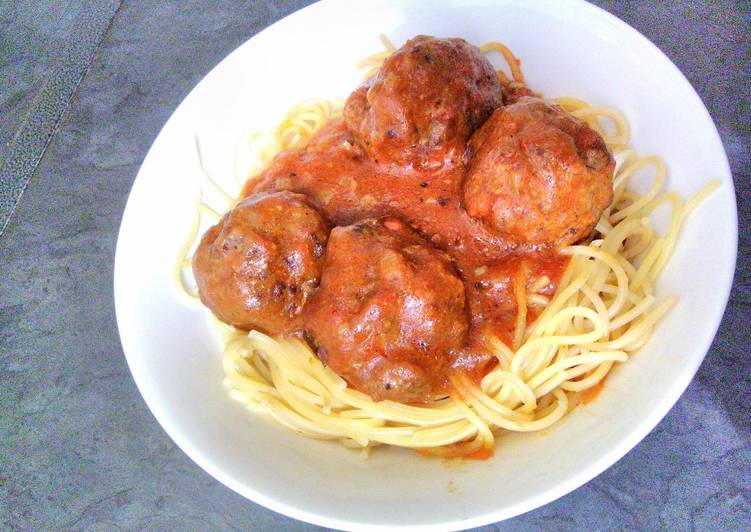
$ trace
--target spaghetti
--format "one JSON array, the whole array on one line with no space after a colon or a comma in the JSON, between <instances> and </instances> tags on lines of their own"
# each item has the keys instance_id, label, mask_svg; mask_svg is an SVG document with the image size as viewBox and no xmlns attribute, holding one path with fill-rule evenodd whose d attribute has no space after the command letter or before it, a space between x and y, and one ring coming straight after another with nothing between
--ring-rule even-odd
<instances>
[{"instance_id":1,"label":"spaghetti","mask_svg":"<svg viewBox=\"0 0 751 532\"><path fill-rule=\"evenodd\" d=\"M442 456L468 455L492 448L497 431L532 432L552 426L577 404L584 391L597 389L616 363L623 363L647 342L655 326L676 300L672 296L658 301L654 284L673 252L682 223L698 203L720 185L715 180L686 203L673 192L662 192L666 168L659 156L639 157L630 146L629 124L621 112L573 98L560 98L551 100L599 132L616 158L613 200L597 224L595 238L587 245L571 245L561 251L572 258L552 299L538 292L550 282L544 277L525 287L525 274L513 282L518 311L512 348L493 336L486 341L498 364L476 385L463 376L452 377L452 395L427 405L418 406L388 401L374 402L369 396L347 386L344 380L321 363L307 343L294 338L272 338L256 331L243 332L216 321L224 336L223 366L229 393L252 410L264 412L293 431L311 438L339 440L344 446L367 450L382 444L419 449ZM243 141L235 161L244 163L247 173L234 166L238 184L262 170L278 151L302 147L323 124L341 113L342 103L313 100L296 105L273 133L251 135ZM218 213L200 201L190 238L178 258L174 275L183 291L196 298L183 280L183 269L190 265L189 251L197 236L201 214L218 218ZM519 60L502 43L489 43L481 47L482 52L500 51L510 68L510 76L498 71L502 86L524 87ZM372 75L396 48L382 36L385 49L359 63ZM655 229L649 216L663 203L671 207L670 225L663 236ZM649 169L654 170L651 186L643 193L636 192L631 185ZM528 308L536 308L534 323L527 323ZM235 201L222 192L229 208ZM218 185L204 172L213 189Z\"/></svg>"}]
</instances>

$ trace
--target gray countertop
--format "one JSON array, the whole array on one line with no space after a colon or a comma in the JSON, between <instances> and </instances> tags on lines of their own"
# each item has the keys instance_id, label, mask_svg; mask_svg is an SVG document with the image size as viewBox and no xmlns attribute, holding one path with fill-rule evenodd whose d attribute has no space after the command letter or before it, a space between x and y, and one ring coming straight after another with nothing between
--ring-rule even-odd
<instances>
[{"instance_id":1,"label":"gray countertop","mask_svg":"<svg viewBox=\"0 0 751 532\"><path fill-rule=\"evenodd\" d=\"M306 529L315 528L275 513L242 498L207 475L175 446L149 413L129 373L117 334L113 304L112 269L117 231L128 193L140 164L162 125L187 93L224 56L266 26L305 5L306 1L72 1L38 0L34 2L0 2L0 229L11 213L19 193L29 183L0 237L0 529ZM751 83L751 4L745 1L656 3L597 0L597 4L629 23L658 45L685 74L702 97L718 127L730 159L738 198L740 241L735 283L724 319L706 360L684 395L657 428L619 462L587 484L549 505L484 530L593 529L751 529L751 290L749 232L751 213Z\"/></svg>"}]
</instances>

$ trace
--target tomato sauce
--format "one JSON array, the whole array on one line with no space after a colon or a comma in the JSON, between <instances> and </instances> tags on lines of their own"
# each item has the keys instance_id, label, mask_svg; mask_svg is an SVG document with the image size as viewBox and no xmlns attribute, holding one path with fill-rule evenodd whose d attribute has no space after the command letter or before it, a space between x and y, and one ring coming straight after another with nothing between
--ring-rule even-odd
<instances>
[{"instance_id":1,"label":"tomato sauce","mask_svg":"<svg viewBox=\"0 0 751 532\"><path fill-rule=\"evenodd\" d=\"M440 458L450 460L458 459L478 461L484 461L494 457L494 452L493 448L482 447L476 450L471 451L467 449L468 444L463 443L449 445L435 449L417 449L418 453L425 457Z\"/></svg>"},{"instance_id":2,"label":"tomato sauce","mask_svg":"<svg viewBox=\"0 0 751 532\"><path fill-rule=\"evenodd\" d=\"M521 247L505 241L467 214L462 205L462 182L466 168L466 156L448 158L438 167L386 164L368 157L358 145L342 119L334 119L324 126L304 149L280 153L260 175L248 181L243 189L243 197L262 191L287 190L303 194L335 225L346 225L368 218L395 216L408 223L435 246L451 255L465 285L471 324L469 343L454 363L477 381L493 366L495 359L488 352L483 339L490 332L511 347L516 326L518 290L536 288L536 294L552 298L569 259L555 251L536 247ZM542 307L528 304L526 324L533 322Z\"/></svg>"},{"instance_id":3,"label":"tomato sauce","mask_svg":"<svg viewBox=\"0 0 751 532\"><path fill-rule=\"evenodd\" d=\"M583 404L588 404L595 400L600 394L604 386L607 375L595 385L581 392L581 400Z\"/></svg>"}]
</instances>

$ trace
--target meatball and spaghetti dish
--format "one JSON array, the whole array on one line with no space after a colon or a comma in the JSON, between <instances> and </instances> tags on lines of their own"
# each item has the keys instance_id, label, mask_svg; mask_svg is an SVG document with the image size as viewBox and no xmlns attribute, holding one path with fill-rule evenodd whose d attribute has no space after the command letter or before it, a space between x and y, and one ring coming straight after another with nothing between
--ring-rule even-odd
<instances>
[{"instance_id":1,"label":"meatball and spaghetti dish","mask_svg":"<svg viewBox=\"0 0 751 532\"><path fill-rule=\"evenodd\" d=\"M308 438L337 439L347 446L368 450L379 443L407 447L442 456L487 457L499 431L535 431L548 427L597 393L612 367L640 348L674 300L656 298L653 285L671 255L682 220L715 183L685 204L676 194L661 192L666 167L658 157L638 157L629 146L629 126L620 112L571 98L547 100L526 85L518 59L500 42L476 47L462 39L417 36L397 50L383 38L386 50L362 62L372 70L344 103L311 100L295 107L274 133L251 135L249 147L258 159L258 170L241 176L242 188L238 198L227 197L227 210L221 215L205 205L198 211L218 218L194 247L199 221L175 268L180 285L188 291L183 275L191 267L197 296L221 323L225 344L222 364L232 396ZM648 216L663 203L672 207L670 227L663 236L654 229ZM496 71L485 55L500 52L512 74ZM646 172L653 181L644 194L633 190L630 183Z\"/></svg>"}]
</instances>

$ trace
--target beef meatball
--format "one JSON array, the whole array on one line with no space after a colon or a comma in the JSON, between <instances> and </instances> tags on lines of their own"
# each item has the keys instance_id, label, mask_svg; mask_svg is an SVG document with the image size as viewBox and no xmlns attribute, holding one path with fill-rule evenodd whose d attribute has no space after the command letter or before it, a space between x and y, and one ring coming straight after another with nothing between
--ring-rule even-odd
<instances>
[{"instance_id":1,"label":"beef meatball","mask_svg":"<svg viewBox=\"0 0 751 532\"><path fill-rule=\"evenodd\" d=\"M286 191L249 196L223 216L221 220L204 234L194 256L193 269L201 301L222 321L244 330L256 329L275 335L299 329L302 321L301 312L312 291L318 286L330 227L325 219L308 202L304 196Z\"/></svg>"},{"instance_id":2,"label":"beef meatball","mask_svg":"<svg viewBox=\"0 0 751 532\"><path fill-rule=\"evenodd\" d=\"M319 358L357 389L369 394L375 400L389 399L405 402L426 402L446 391L446 372L451 363L452 352L463 345L468 329L468 321L463 284L447 255L433 248L404 223L394 218L387 218L381 221L366 220L351 226L334 228L331 234L319 290L305 311L305 329L318 351Z\"/></svg>"},{"instance_id":3,"label":"beef meatball","mask_svg":"<svg viewBox=\"0 0 751 532\"><path fill-rule=\"evenodd\" d=\"M469 143L472 156L463 186L463 199L469 215L480 219L504 238L516 244L539 246L562 246L576 242L589 234L612 199L612 179L614 160L600 135L583 122L560 108L533 97L522 97L517 103L498 109L473 136Z\"/></svg>"},{"instance_id":4,"label":"beef meatball","mask_svg":"<svg viewBox=\"0 0 751 532\"><path fill-rule=\"evenodd\" d=\"M385 163L437 166L448 160L458 160L464 152L466 141L472 132L481 125L501 102L500 87L496 72L478 48L459 38L441 39L425 36L419 36L410 40L385 61L376 77L352 93L345 105L344 116L347 124L370 157Z\"/></svg>"}]
</instances>

